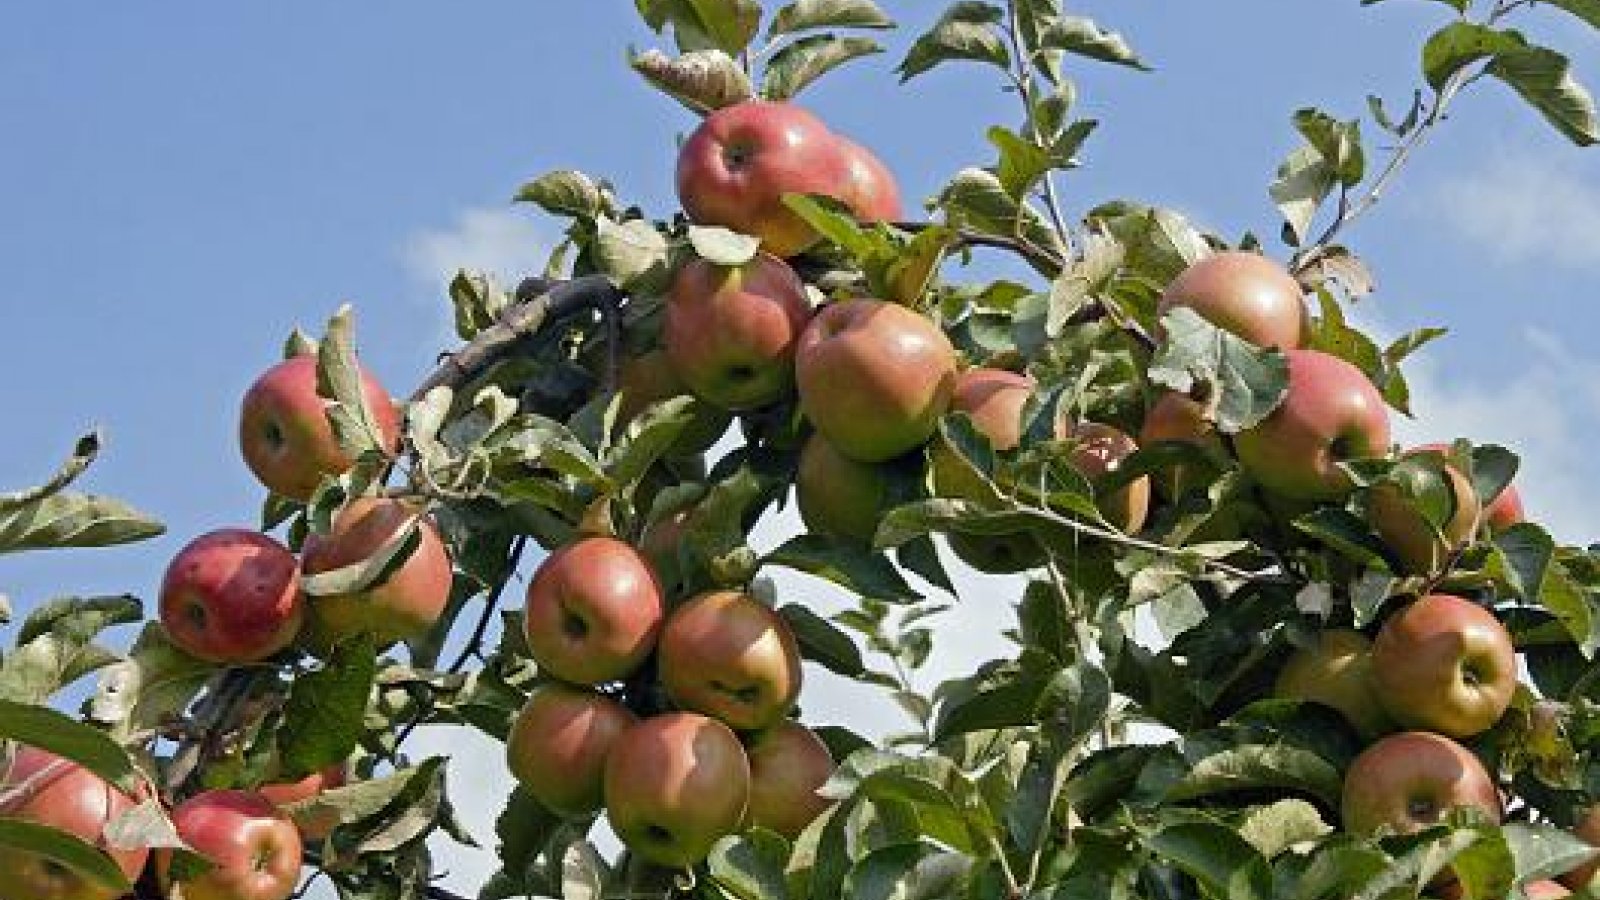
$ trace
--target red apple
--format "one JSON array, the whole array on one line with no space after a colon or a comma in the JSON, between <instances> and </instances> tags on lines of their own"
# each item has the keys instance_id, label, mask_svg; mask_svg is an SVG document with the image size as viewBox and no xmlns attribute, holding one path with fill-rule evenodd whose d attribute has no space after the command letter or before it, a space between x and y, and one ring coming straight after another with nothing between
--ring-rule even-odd
<instances>
[{"instance_id":1,"label":"red apple","mask_svg":"<svg viewBox=\"0 0 1600 900\"><path fill-rule=\"evenodd\" d=\"M106 852L130 882L137 880L149 856L146 849L123 850L110 847L104 836L105 825L135 807L136 801L82 766L43 750L19 744L0 778L0 815L60 829ZM114 900L119 893L49 859L11 846L0 846L0 897L19 900Z\"/></svg>"},{"instance_id":2,"label":"red apple","mask_svg":"<svg viewBox=\"0 0 1600 900\"><path fill-rule=\"evenodd\" d=\"M815 427L844 455L866 462L886 461L911 451L928 441L951 402L956 374L954 347L936 324L909 308L876 300L850 300L822 307L802 334L796 353L796 372L802 410Z\"/></svg>"},{"instance_id":3,"label":"red apple","mask_svg":"<svg viewBox=\"0 0 1600 900\"><path fill-rule=\"evenodd\" d=\"M1073 466L1098 487L1099 482L1118 469L1123 461L1137 451L1138 445L1133 439L1115 427L1099 423L1079 423L1063 437L1073 443L1072 456ZM1149 507L1150 485L1148 476L1141 476L1130 483L1109 493L1097 491L1096 504L1104 518L1119 530L1130 533L1136 532L1144 526Z\"/></svg>"},{"instance_id":4,"label":"red apple","mask_svg":"<svg viewBox=\"0 0 1600 900\"><path fill-rule=\"evenodd\" d=\"M1264 420L1237 436L1235 444L1241 464L1262 486L1291 500L1332 500L1347 494L1354 485L1337 464L1355 458L1384 456L1389 450L1390 430L1385 401L1363 372L1344 360L1313 350L1288 350L1289 390L1281 405Z\"/></svg>"},{"instance_id":5,"label":"red apple","mask_svg":"<svg viewBox=\"0 0 1600 900\"><path fill-rule=\"evenodd\" d=\"M535 689L515 720L505 749L511 774L545 807L567 817L579 817L598 811L603 803L603 779L607 757L618 738L637 721L633 713L613 699L594 692L556 683L545 683Z\"/></svg>"},{"instance_id":6,"label":"red apple","mask_svg":"<svg viewBox=\"0 0 1600 900\"><path fill-rule=\"evenodd\" d=\"M817 793L833 773L834 763L826 745L808 728L791 720L785 720L748 738L745 744L751 770L752 786L747 821L749 825L763 827L793 839L810 823L829 808L831 802Z\"/></svg>"},{"instance_id":7,"label":"red apple","mask_svg":"<svg viewBox=\"0 0 1600 900\"><path fill-rule=\"evenodd\" d=\"M1183 272L1167 287L1158 305L1158 315L1163 316L1177 306L1189 307L1212 324L1256 345L1287 350L1302 347L1307 329L1307 316L1301 287L1282 266L1258 254L1246 252L1224 252L1199 260Z\"/></svg>"},{"instance_id":8,"label":"red apple","mask_svg":"<svg viewBox=\"0 0 1600 900\"><path fill-rule=\"evenodd\" d=\"M742 266L726 267L698 258L687 263L676 273L666 302L662 334L663 346L675 372L697 397L720 408L739 411L765 406L784 398L793 388L795 344L811 315L811 305L800 279L783 260L763 252Z\"/></svg>"},{"instance_id":9,"label":"red apple","mask_svg":"<svg viewBox=\"0 0 1600 900\"><path fill-rule=\"evenodd\" d=\"M311 355L293 357L270 368L255 381L244 397L239 427L240 446L247 465L264 486L277 495L303 501L310 499L323 477L337 475L349 469L353 462L340 447L324 412L329 402L317 394L317 360ZM384 447L392 451L399 449L400 417L392 400L377 380L363 369L361 376L364 398L380 430Z\"/></svg>"},{"instance_id":10,"label":"red apple","mask_svg":"<svg viewBox=\"0 0 1600 900\"><path fill-rule=\"evenodd\" d=\"M808 530L863 544L871 544L889 494L887 476L880 464L856 461L842 454L821 434L813 433L802 446L795 477L796 498L801 517Z\"/></svg>"},{"instance_id":11,"label":"red apple","mask_svg":"<svg viewBox=\"0 0 1600 900\"><path fill-rule=\"evenodd\" d=\"M675 868L690 866L704 859L718 840L738 830L751 796L751 767L736 735L723 723L694 713L676 712L645 719L627 730L614 743L605 765L604 792L608 820L614 832L631 851L658 865Z\"/></svg>"},{"instance_id":12,"label":"red apple","mask_svg":"<svg viewBox=\"0 0 1600 900\"><path fill-rule=\"evenodd\" d=\"M671 700L680 707L716 717L735 729L754 730L769 727L783 718L795 704L803 680L797 644L788 624L767 606L738 591L719 591L701 594L675 609L662 629L658 653L661 682Z\"/></svg>"},{"instance_id":13,"label":"red apple","mask_svg":"<svg viewBox=\"0 0 1600 900\"><path fill-rule=\"evenodd\" d=\"M310 597L308 611L310 645L322 651L357 634L368 634L380 645L424 636L439 618L448 604L452 583L452 563L435 525L425 515L420 521L420 541L412 554L384 580L357 593ZM310 534L302 548L302 571L308 575L332 571L368 559L417 516L416 508L404 500L361 497L351 500L334 518L331 531L327 535Z\"/></svg>"},{"instance_id":14,"label":"red apple","mask_svg":"<svg viewBox=\"0 0 1600 900\"><path fill-rule=\"evenodd\" d=\"M618 384L620 396L615 426L619 434L652 404L692 393L679 377L664 349L656 348L642 354L624 359L620 366ZM668 451L673 456L692 456L708 450L725 433L730 423L728 412L698 400L694 405L691 420Z\"/></svg>"},{"instance_id":15,"label":"red apple","mask_svg":"<svg viewBox=\"0 0 1600 900\"><path fill-rule=\"evenodd\" d=\"M1516 656L1510 634L1492 613L1464 599L1446 594L1434 594L1418 599L1386 620L1374 642L1372 653L1373 675L1379 698L1388 714L1402 726L1431 730L1455 738L1471 737L1495 725L1511 702L1517 685Z\"/></svg>"},{"instance_id":16,"label":"red apple","mask_svg":"<svg viewBox=\"0 0 1600 900\"><path fill-rule=\"evenodd\" d=\"M1409 731L1382 738L1362 752L1345 773L1340 811L1346 829L1358 835L1371 835L1383 826L1397 833L1413 833L1438 823L1451 808L1476 807L1497 822L1503 812L1498 788L1480 761L1468 750L1446 737L1428 732Z\"/></svg>"},{"instance_id":17,"label":"red apple","mask_svg":"<svg viewBox=\"0 0 1600 900\"><path fill-rule=\"evenodd\" d=\"M865 222L894 222L902 218L902 206L897 182L893 175L878 157L864 147L846 138L835 136L836 144L845 161L847 182L841 198L858 218Z\"/></svg>"},{"instance_id":18,"label":"red apple","mask_svg":"<svg viewBox=\"0 0 1600 900\"><path fill-rule=\"evenodd\" d=\"M539 568L528 587L525 626L530 651L541 669L564 681L590 685L623 679L637 669L654 648L664 613L663 593L647 560L631 546L613 537L586 537L551 554Z\"/></svg>"},{"instance_id":19,"label":"red apple","mask_svg":"<svg viewBox=\"0 0 1600 900\"><path fill-rule=\"evenodd\" d=\"M299 563L289 550L268 535L244 529L220 529L195 538L170 561L162 583L159 601L159 616L173 642L194 657L214 663L241 663L259 661L278 653L294 641L304 618L304 602L299 587Z\"/></svg>"},{"instance_id":20,"label":"red apple","mask_svg":"<svg viewBox=\"0 0 1600 900\"><path fill-rule=\"evenodd\" d=\"M794 256L818 241L818 233L782 203L783 194L820 194L843 199L844 192L858 189L836 138L819 119L796 105L784 102L748 101L712 112L682 146L677 163L676 182L679 199L690 219L699 224L718 225L759 237L766 251L780 257Z\"/></svg>"},{"instance_id":21,"label":"red apple","mask_svg":"<svg viewBox=\"0 0 1600 900\"><path fill-rule=\"evenodd\" d=\"M1514 485L1508 484L1495 498L1484 512L1484 517L1493 533L1499 533L1525 520L1524 507L1518 491Z\"/></svg>"},{"instance_id":22,"label":"red apple","mask_svg":"<svg viewBox=\"0 0 1600 900\"><path fill-rule=\"evenodd\" d=\"M348 778L346 766L342 763L332 765L294 782L281 782L262 785L255 790L270 802L281 808L310 800L327 790L345 786ZM319 812L311 821L302 818L296 821L304 842L315 842L325 840L339 823L335 815L323 815Z\"/></svg>"},{"instance_id":23,"label":"red apple","mask_svg":"<svg viewBox=\"0 0 1600 900\"><path fill-rule=\"evenodd\" d=\"M1592 845L1600 847L1600 806L1591 806L1581 814L1572 830L1574 836ZM1580 890L1590 885L1600 868L1600 856L1596 856L1583 864L1559 876L1558 881L1572 890Z\"/></svg>"},{"instance_id":24,"label":"red apple","mask_svg":"<svg viewBox=\"0 0 1600 900\"><path fill-rule=\"evenodd\" d=\"M1481 508L1471 483L1454 467L1445 464L1443 471L1453 498L1453 511L1441 529L1430 522L1425 515L1410 504L1400 486L1390 481L1376 483L1367 493L1367 510L1369 522L1388 547L1402 574L1435 574L1472 536L1477 525ZM1442 455L1448 453L1448 447L1430 445L1411 450L1407 456L1429 453ZM1434 478L1430 471L1412 469L1413 482ZM1397 478L1407 473L1397 472Z\"/></svg>"},{"instance_id":25,"label":"red apple","mask_svg":"<svg viewBox=\"0 0 1600 900\"><path fill-rule=\"evenodd\" d=\"M1213 456L1221 457L1226 451L1223 443L1214 426L1207 418L1204 405L1181 392L1170 391L1161 395L1150 407L1141 426L1137 441L1144 447L1163 442L1192 444ZM1178 499L1191 485L1195 474L1189 465L1181 464L1155 478L1155 486L1170 499Z\"/></svg>"},{"instance_id":26,"label":"red apple","mask_svg":"<svg viewBox=\"0 0 1600 900\"><path fill-rule=\"evenodd\" d=\"M180 881L183 900L286 900L295 892L302 863L303 841L292 820L260 794L246 791L216 790L199 794L178 805L172 812L173 822L183 842L214 865L208 872ZM157 854L163 883L171 884L170 852Z\"/></svg>"},{"instance_id":27,"label":"red apple","mask_svg":"<svg viewBox=\"0 0 1600 900\"><path fill-rule=\"evenodd\" d=\"M1363 738L1370 740L1395 728L1379 699L1372 680L1371 641L1359 632L1347 629L1329 629L1321 632L1315 644L1296 649L1279 673L1274 690L1274 696L1289 699L1312 701L1331 707L1343 715Z\"/></svg>"}]
</instances>

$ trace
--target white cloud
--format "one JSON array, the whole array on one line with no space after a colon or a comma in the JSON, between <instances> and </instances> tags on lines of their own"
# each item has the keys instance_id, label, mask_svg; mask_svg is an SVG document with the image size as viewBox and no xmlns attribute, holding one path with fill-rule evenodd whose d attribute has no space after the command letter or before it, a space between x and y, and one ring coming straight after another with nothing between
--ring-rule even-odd
<instances>
[{"instance_id":1,"label":"white cloud","mask_svg":"<svg viewBox=\"0 0 1600 900\"><path fill-rule=\"evenodd\" d=\"M463 209L448 228L420 232L408 239L402 249L402 260L409 274L421 285L442 290L459 268L481 271L494 276L502 285L510 285L531 272L542 270L548 244L534 222L512 210L493 207Z\"/></svg>"},{"instance_id":2,"label":"white cloud","mask_svg":"<svg viewBox=\"0 0 1600 900\"><path fill-rule=\"evenodd\" d=\"M1600 244L1593 237L1600 232L1600 184L1593 173L1583 173L1564 157L1538 157L1525 154L1501 154L1473 171L1465 172L1434 188L1425 203L1430 220L1437 221L1506 262L1551 264L1576 269L1600 268Z\"/></svg>"}]
</instances>

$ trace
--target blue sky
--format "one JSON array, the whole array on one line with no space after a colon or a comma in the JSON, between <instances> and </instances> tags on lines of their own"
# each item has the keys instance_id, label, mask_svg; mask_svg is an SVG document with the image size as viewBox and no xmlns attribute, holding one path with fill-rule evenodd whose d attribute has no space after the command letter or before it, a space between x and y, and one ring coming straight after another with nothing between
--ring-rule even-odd
<instances>
[{"instance_id":1,"label":"blue sky","mask_svg":"<svg viewBox=\"0 0 1600 900\"><path fill-rule=\"evenodd\" d=\"M625 2L435 2L218 4L176 0L160 4L6 4L0 7L0 324L8 376L0 381L0 488L38 481L86 426L103 425L110 441L90 485L131 499L171 524L168 538L126 550L0 558L0 589L22 610L54 594L132 591L150 597L169 554L201 530L254 521L260 494L236 456L234 433L237 398L296 323L315 330L343 300L355 302L363 357L396 394L405 394L449 341L443 283L459 264L513 272L540 265L557 227L507 203L518 183L553 167L576 167L614 179L623 195L663 214L671 208L674 142L694 121L625 68L625 48L657 43ZM1600 441L1600 304L1600 153L1574 150L1496 83L1473 90L1379 208L1348 236L1377 272L1380 288L1360 316L1388 335L1435 322L1453 328L1413 369L1421 420L1400 430L1408 438L1465 436L1508 443L1526 453L1525 494L1567 541L1600 538L1599 492L1586 448ZM1225 235L1277 232L1264 187L1292 144L1289 112L1314 102L1345 118L1362 112L1368 91L1402 104L1418 80L1416 48L1447 7L1401 0L1366 9L1353 0L1180 0L1080 5L1127 35L1156 73L1078 64L1083 112L1106 120L1062 186L1071 211L1119 196L1177 206ZM937 16L938 5L901 0L884 4L906 28L887 37L892 51L827 79L804 98L839 130L870 145L898 172L908 200L929 195L959 167L992 159L983 128L1016 116L990 73L957 65L899 87L890 72L913 34ZM1600 86L1600 38L1554 13L1537 9L1523 26L1578 58L1580 74ZM948 672L970 662L965 656L938 656Z\"/></svg>"}]
</instances>

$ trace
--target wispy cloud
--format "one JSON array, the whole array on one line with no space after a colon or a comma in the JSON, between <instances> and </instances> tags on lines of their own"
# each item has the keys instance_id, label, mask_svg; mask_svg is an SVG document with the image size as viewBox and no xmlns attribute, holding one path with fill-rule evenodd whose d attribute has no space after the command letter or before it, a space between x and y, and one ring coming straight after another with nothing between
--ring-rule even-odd
<instances>
[{"instance_id":1,"label":"wispy cloud","mask_svg":"<svg viewBox=\"0 0 1600 900\"><path fill-rule=\"evenodd\" d=\"M1554 265L1574 269L1600 269L1600 207L1600 180L1592 170L1586 173L1564 157L1508 152L1497 156L1436 186L1423 202L1430 219L1454 231L1503 261Z\"/></svg>"},{"instance_id":2,"label":"wispy cloud","mask_svg":"<svg viewBox=\"0 0 1600 900\"><path fill-rule=\"evenodd\" d=\"M442 289L459 269L482 271L494 276L503 284L510 284L531 272L542 268L549 243L542 235L537 225L526 216L504 207L463 209L448 227L424 231L407 240L402 249L402 262L415 280L423 285Z\"/></svg>"}]
</instances>

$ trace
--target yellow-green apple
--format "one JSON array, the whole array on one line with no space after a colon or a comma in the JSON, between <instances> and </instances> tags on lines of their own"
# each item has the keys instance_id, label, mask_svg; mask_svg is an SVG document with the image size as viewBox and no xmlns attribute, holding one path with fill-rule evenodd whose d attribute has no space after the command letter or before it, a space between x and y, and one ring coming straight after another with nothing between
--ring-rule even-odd
<instances>
[{"instance_id":1,"label":"yellow-green apple","mask_svg":"<svg viewBox=\"0 0 1600 900\"><path fill-rule=\"evenodd\" d=\"M1369 522L1388 548L1403 574L1431 574L1437 572L1473 535L1481 510L1477 495L1470 482L1454 466L1444 465L1442 470L1402 461L1394 477L1408 479L1408 483L1421 487L1440 479L1448 483L1452 506L1451 514L1441 527L1434 524L1409 501L1401 485L1391 481L1378 481L1367 493L1367 513ZM1450 449L1439 445L1428 445L1411 450L1406 456L1429 454L1444 456Z\"/></svg>"},{"instance_id":2,"label":"yellow-green apple","mask_svg":"<svg viewBox=\"0 0 1600 900\"><path fill-rule=\"evenodd\" d=\"M888 494L887 476L881 464L857 461L842 454L820 433L812 433L801 448L795 477L797 503L802 520L809 531L869 545L878 526Z\"/></svg>"},{"instance_id":3,"label":"yellow-green apple","mask_svg":"<svg viewBox=\"0 0 1600 900\"><path fill-rule=\"evenodd\" d=\"M626 359L620 364L618 376L619 396L616 427L619 434L651 405L676 397L693 394L679 377L664 349L659 347ZM693 404L691 420L670 448L669 453L674 456L691 456L708 450L726 431L731 418L727 411L698 400Z\"/></svg>"},{"instance_id":4,"label":"yellow-green apple","mask_svg":"<svg viewBox=\"0 0 1600 900\"><path fill-rule=\"evenodd\" d=\"M112 848L104 836L105 826L133 808L137 801L78 764L31 746L18 745L0 777L0 816L56 828L106 852L130 883L137 880L147 860L148 850ZM22 900L113 900L121 893L47 857L33 854L14 846L0 845L0 897Z\"/></svg>"},{"instance_id":5,"label":"yellow-green apple","mask_svg":"<svg viewBox=\"0 0 1600 900\"><path fill-rule=\"evenodd\" d=\"M715 591L698 595L673 610L662 630L657 654L661 682L671 700L680 707L716 717L737 730L755 730L769 727L783 718L793 706L801 689L802 669L796 641L788 624L769 607L737 591Z\"/></svg>"},{"instance_id":6,"label":"yellow-green apple","mask_svg":"<svg viewBox=\"0 0 1600 900\"><path fill-rule=\"evenodd\" d=\"M830 806L831 802L817 793L833 773L834 763L826 745L807 727L788 719L748 737L745 744L751 770L752 784L747 820L748 825L763 827L793 839Z\"/></svg>"},{"instance_id":7,"label":"yellow-green apple","mask_svg":"<svg viewBox=\"0 0 1600 900\"><path fill-rule=\"evenodd\" d=\"M865 222L894 222L902 217L901 198L896 180L890 171L876 155L861 145L841 136L835 136L836 145L844 160L846 183L841 198L857 218Z\"/></svg>"},{"instance_id":8,"label":"yellow-green apple","mask_svg":"<svg viewBox=\"0 0 1600 900\"><path fill-rule=\"evenodd\" d=\"M1209 421L1203 404L1182 392L1170 391L1163 394L1151 404L1141 425L1138 441L1142 447L1164 442L1191 444L1214 456L1221 457L1225 452L1225 447L1213 424ZM1193 481L1189 464L1179 464L1154 479L1156 488L1171 499L1178 499Z\"/></svg>"},{"instance_id":9,"label":"yellow-green apple","mask_svg":"<svg viewBox=\"0 0 1600 900\"><path fill-rule=\"evenodd\" d=\"M1246 252L1224 252L1196 261L1170 283L1158 303L1158 315L1163 316L1175 307L1187 307L1215 326L1262 347L1277 347L1285 350L1302 347L1307 329L1307 315L1301 287L1281 265L1258 254Z\"/></svg>"},{"instance_id":10,"label":"yellow-green apple","mask_svg":"<svg viewBox=\"0 0 1600 900\"><path fill-rule=\"evenodd\" d=\"M760 253L742 266L722 266L703 259L688 261L675 275L664 308L661 342L676 374L697 397L720 408L739 411L760 407L784 398L793 389L795 344L811 316L811 306L801 280L785 262L767 253Z\"/></svg>"},{"instance_id":11,"label":"yellow-green apple","mask_svg":"<svg viewBox=\"0 0 1600 900\"><path fill-rule=\"evenodd\" d=\"M613 744L605 765L604 792L608 820L614 832L633 852L658 865L675 868L693 865L704 859L718 840L739 830L751 795L751 773L747 756L736 735L723 723L695 713L673 712L646 719L629 728Z\"/></svg>"},{"instance_id":12,"label":"yellow-green apple","mask_svg":"<svg viewBox=\"0 0 1600 900\"><path fill-rule=\"evenodd\" d=\"M323 477L345 472L354 463L340 446L325 415L329 401L317 394L317 359L311 355L299 355L272 366L256 380L244 395L239 426L240 445L246 464L264 486L277 495L303 501L311 497ZM399 414L390 396L369 372L360 371L364 398L380 431L383 446L390 451L398 450L400 434Z\"/></svg>"},{"instance_id":13,"label":"yellow-green apple","mask_svg":"<svg viewBox=\"0 0 1600 900\"><path fill-rule=\"evenodd\" d=\"M256 531L230 528L212 531L189 542L168 564L159 593L159 617L174 643L193 656L213 663L243 663L264 660L289 646L299 633L306 610L299 584L299 562L289 550L273 538Z\"/></svg>"},{"instance_id":14,"label":"yellow-green apple","mask_svg":"<svg viewBox=\"0 0 1600 900\"><path fill-rule=\"evenodd\" d=\"M1393 730L1394 725L1378 698L1371 675L1371 641L1361 633L1350 629L1332 628L1320 632L1315 643L1297 648L1284 665L1276 681L1274 695L1281 698L1312 701L1331 707L1343 715L1363 738L1369 740Z\"/></svg>"},{"instance_id":15,"label":"yellow-green apple","mask_svg":"<svg viewBox=\"0 0 1600 900\"><path fill-rule=\"evenodd\" d=\"M1416 600L1386 619L1372 647L1372 676L1384 709L1401 726L1435 731L1454 738L1469 738L1495 725L1511 702L1517 685L1516 656L1510 634L1492 613L1466 599L1446 594L1432 594Z\"/></svg>"},{"instance_id":16,"label":"yellow-green apple","mask_svg":"<svg viewBox=\"0 0 1600 900\"><path fill-rule=\"evenodd\" d=\"M887 461L921 446L933 434L950 403L956 376L955 350L944 332L930 320L905 306L866 299L839 302L821 308L800 338L796 354L796 372L802 410L815 427L844 455L867 462Z\"/></svg>"},{"instance_id":17,"label":"yellow-green apple","mask_svg":"<svg viewBox=\"0 0 1600 900\"><path fill-rule=\"evenodd\" d=\"M1502 811L1500 794L1488 771L1474 754L1451 739L1431 732L1409 731L1383 737L1364 750L1347 769L1342 788L1341 815L1346 829L1360 836L1370 835L1385 827L1396 833L1413 833L1438 823L1451 808L1476 807L1494 821L1499 821Z\"/></svg>"},{"instance_id":18,"label":"yellow-green apple","mask_svg":"<svg viewBox=\"0 0 1600 900\"><path fill-rule=\"evenodd\" d=\"M1129 436L1115 427L1101 423L1085 422L1073 427L1062 436L1072 443L1071 457L1073 466L1097 487L1096 505L1105 519L1121 531L1132 533L1143 527L1148 512L1150 496L1150 481L1148 476L1141 476L1128 484L1111 492L1098 492L1098 484L1121 466L1122 462L1138 450L1138 444Z\"/></svg>"},{"instance_id":19,"label":"yellow-green apple","mask_svg":"<svg viewBox=\"0 0 1600 900\"><path fill-rule=\"evenodd\" d=\"M608 536L585 537L552 553L539 567L526 592L525 633L532 656L542 670L566 682L590 685L623 679L640 666L655 646L664 613L664 599L658 581L647 560L629 544Z\"/></svg>"},{"instance_id":20,"label":"yellow-green apple","mask_svg":"<svg viewBox=\"0 0 1600 900\"><path fill-rule=\"evenodd\" d=\"M1513 485L1508 483L1484 511L1484 517L1492 532L1499 533L1525 520L1525 513L1519 490Z\"/></svg>"},{"instance_id":21,"label":"yellow-green apple","mask_svg":"<svg viewBox=\"0 0 1600 900\"><path fill-rule=\"evenodd\" d=\"M615 700L592 691L552 682L536 687L513 724L505 749L511 774L545 807L564 816L579 817L598 811L603 803L603 783L606 760L616 740L637 721L632 712Z\"/></svg>"},{"instance_id":22,"label":"yellow-green apple","mask_svg":"<svg viewBox=\"0 0 1600 900\"><path fill-rule=\"evenodd\" d=\"M677 196L690 219L699 224L718 225L760 238L763 250L786 258L804 251L818 240L818 232L781 202L784 193L828 195L842 200L854 182L837 139L816 116L788 102L747 101L712 112L682 145L676 165Z\"/></svg>"},{"instance_id":23,"label":"yellow-green apple","mask_svg":"<svg viewBox=\"0 0 1600 900\"><path fill-rule=\"evenodd\" d=\"M295 892L302 864L303 841L295 825L278 807L255 791L215 790L198 794L175 807L171 818L179 836L189 847L214 865L210 870L180 881L183 900L286 900ZM157 854L162 883L172 885L170 850Z\"/></svg>"},{"instance_id":24,"label":"yellow-green apple","mask_svg":"<svg viewBox=\"0 0 1600 900\"><path fill-rule=\"evenodd\" d=\"M1361 370L1337 357L1314 350L1289 350L1288 357L1288 391L1280 406L1255 426L1238 434L1235 443L1240 462L1256 481L1269 490L1292 500L1333 500L1348 494L1354 485L1337 464L1351 459L1381 457L1389 451L1390 425L1384 399Z\"/></svg>"},{"instance_id":25,"label":"yellow-green apple","mask_svg":"<svg viewBox=\"0 0 1600 900\"><path fill-rule=\"evenodd\" d=\"M311 534L304 542L301 561L303 574L312 575L336 570L367 560L413 522L418 525L418 545L405 561L381 581L355 593L311 597L308 602L308 645L320 652L361 633L369 636L380 646L425 635L439 618L448 604L452 582L452 563L435 524L408 501L389 498L359 497L346 504L335 516L328 534Z\"/></svg>"},{"instance_id":26,"label":"yellow-green apple","mask_svg":"<svg viewBox=\"0 0 1600 900\"><path fill-rule=\"evenodd\" d=\"M315 772L298 781L266 783L258 787L255 791L278 807L283 808L310 800L328 790L345 786L348 780L347 766L343 763L338 763ZM314 842L326 839L338 824L337 814L317 812L308 818L303 816L295 820L304 842Z\"/></svg>"},{"instance_id":27,"label":"yellow-green apple","mask_svg":"<svg viewBox=\"0 0 1600 900\"><path fill-rule=\"evenodd\" d=\"M1572 830L1573 835L1591 845L1600 846L1600 806L1589 806L1579 817ZM1590 885L1600 868L1600 855L1557 877L1560 883L1573 890L1580 890Z\"/></svg>"}]
</instances>

